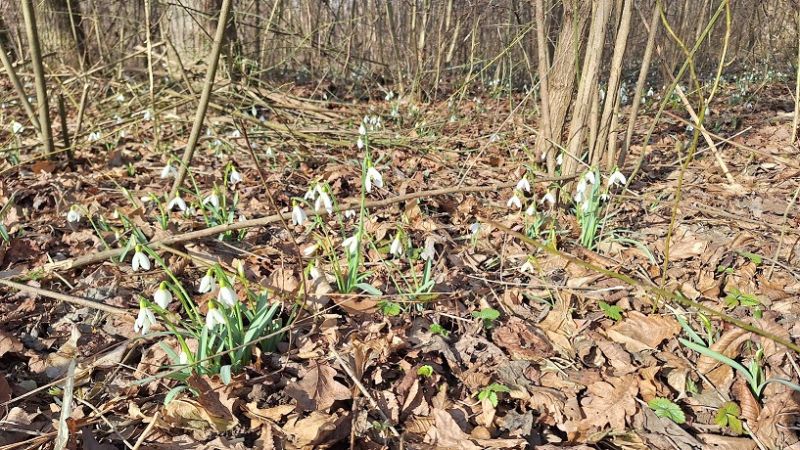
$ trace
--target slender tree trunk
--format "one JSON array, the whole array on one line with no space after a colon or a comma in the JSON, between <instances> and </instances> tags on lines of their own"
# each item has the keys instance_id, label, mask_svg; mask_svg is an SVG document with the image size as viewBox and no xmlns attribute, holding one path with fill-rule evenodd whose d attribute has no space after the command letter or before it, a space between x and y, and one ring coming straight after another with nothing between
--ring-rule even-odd
<instances>
[{"instance_id":1,"label":"slender tree trunk","mask_svg":"<svg viewBox=\"0 0 800 450\"><path fill-rule=\"evenodd\" d=\"M31 0L22 0L22 7L25 24L30 50L30 56L35 78L35 86L37 98L38 113L38 117L40 128L40 137L45 151L45 155L49 156L54 153L54 144L49 113L49 107L44 69L42 62L42 57L39 40L35 11Z\"/></svg>"},{"instance_id":2,"label":"slender tree trunk","mask_svg":"<svg viewBox=\"0 0 800 450\"><path fill-rule=\"evenodd\" d=\"M85 34L82 24L82 16L79 3L75 0L44 0L36 2L36 14L40 27L39 31L40 47L44 55L52 53L61 63L78 68L85 63Z\"/></svg>"},{"instance_id":3,"label":"slender tree trunk","mask_svg":"<svg viewBox=\"0 0 800 450\"><path fill-rule=\"evenodd\" d=\"M565 158L563 170L564 175L571 175L575 173L584 148L586 131L589 126L589 115L592 102L591 95L598 82L600 64L602 59L606 27L611 11L611 6L609 2L600 1L593 4L592 23L590 28L582 70L581 79L570 124L569 138L567 147L570 158Z\"/></svg>"},{"instance_id":4,"label":"slender tree trunk","mask_svg":"<svg viewBox=\"0 0 800 450\"><path fill-rule=\"evenodd\" d=\"M537 142L542 141L541 154L545 155L548 171L549 174L553 175L556 169L554 152L550 151L552 147L550 143L554 138L550 118L549 81L548 73L550 65L548 55L545 29L546 25L543 0L535 0L535 11L538 66L540 103L540 128Z\"/></svg>"},{"instance_id":5,"label":"slender tree trunk","mask_svg":"<svg viewBox=\"0 0 800 450\"><path fill-rule=\"evenodd\" d=\"M606 164L609 170L613 169L613 163L616 159L616 133L614 132L610 141L612 116L616 115L619 110L619 89L622 72L623 60L625 55L630 27L633 0L625 0L622 8L610 70L608 85L608 92L606 96L598 131L597 139L593 147L593 163L597 164L603 160L604 152Z\"/></svg>"},{"instance_id":6,"label":"slender tree trunk","mask_svg":"<svg viewBox=\"0 0 800 450\"><path fill-rule=\"evenodd\" d=\"M634 94L633 102L630 112L623 149L616 162L619 166L623 165L625 159L629 151L637 117L649 70L649 68L652 58L657 30L660 23L660 16L658 4L655 3L651 15L650 25L647 42L640 69ZM644 16L642 20L644 23Z\"/></svg>"}]
</instances>

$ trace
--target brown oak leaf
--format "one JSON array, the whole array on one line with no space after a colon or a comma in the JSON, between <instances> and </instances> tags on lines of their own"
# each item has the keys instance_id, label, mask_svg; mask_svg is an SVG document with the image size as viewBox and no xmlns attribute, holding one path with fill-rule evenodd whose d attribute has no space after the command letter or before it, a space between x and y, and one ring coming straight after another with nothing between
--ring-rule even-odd
<instances>
[{"instance_id":1,"label":"brown oak leaf","mask_svg":"<svg viewBox=\"0 0 800 450\"><path fill-rule=\"evenodd\" d=\"M300 380L291 384L286 387L286 393L297 401L298 408L307 411L311 411L328 410L336 400L351 399L351 391L344 385L335 380L336 370L327 365L319 364L315 364L306 371Z\"/></svg>"}]
</instances>

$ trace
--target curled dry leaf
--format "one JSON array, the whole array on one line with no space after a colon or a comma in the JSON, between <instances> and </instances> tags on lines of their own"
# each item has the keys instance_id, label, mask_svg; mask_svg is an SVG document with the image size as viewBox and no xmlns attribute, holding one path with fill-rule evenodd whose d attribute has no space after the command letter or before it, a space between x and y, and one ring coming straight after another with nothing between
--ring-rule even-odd
<instances>
[{"instance_id":1,"label":"curled dry leaf","mask_svg":"<svg viewBox=\"0 0 800 450\"><path fill-rule=\"evenodd\" d=\"M509 352L512 359L519 360L538 361L553 355L553 348L549 341L543 332L518 318L513 317L505 324L497 328L492 334L492 339L495 344Z\"/></svg>"},{"instance_id":2,"label":"curled dry leaf","mask_svg":"<svg viewBox=\"0 0 800 450\"><path fill-rule=\"evenodd\" d=\"M609 378L608 382L604 381L591 384L587 388L587 394L581 403L586 418L580 424L582 428L600 430L609 425L613 431L621 431L625 429L626 420L636 412L636 403L635 398L638 392L638 385L636 377L632 375L619 378Z\"/></svg>"},{"instance_id":3,"label":"curled dry leaf","mask_svg":"<svg viewBox=\"0 0 800 450\"><path fill-rule=\"evenodd\" d=\"M308 411L326 411L338 400L346 400L352 397L350 390L345 386L334 379L336 374L336 370L329 366L323 364L315 363L302 375L301 380L290 384L286 387L285 392L297 401L297 405L298 409Z\"/></svg>"},{"instance_id":4,"label":"curled dry leaf","mask_svg":"<svg viewBox=\"0 0 800 450\"><path fill-rule=\"evenodd\" d=\"M346 415L328 414L318 411L312 411L308 417L294 416L289 417L286 423L282 428L294 445L292 448L310 448L340 441L349 435L350 431L350 420Z\"/></svg>"},{"instance_id":5,"label":"curled dry leaf","mask_svg":"<svg viewBox=\"0 0 800 450\"><path fill-rule=\"evenodd\" d=\"M631 352L638 352L655 349L662 342L677 335L680 330L680 326L676 320L671 317L652 315L648 316L636 311L630 311L626 316L624 320L611 327L607 332L608 337L614 341L624 345L627 350Z\"/></svg>"}]
</instances>

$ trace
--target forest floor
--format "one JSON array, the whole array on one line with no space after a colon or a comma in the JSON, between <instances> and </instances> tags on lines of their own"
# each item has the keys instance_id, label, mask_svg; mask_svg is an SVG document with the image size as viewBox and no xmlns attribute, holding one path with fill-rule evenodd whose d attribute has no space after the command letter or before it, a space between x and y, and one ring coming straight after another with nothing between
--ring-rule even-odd
<instances>
[{"instance_id":1,"label":"forest floor","mask_svg":"<svg viewBox=\"0 0 800 450\"><path fill-rule=\"evenodd\" d=\"M29 129L14 134L6 124L25 119L21 109L8 104L2 111L2 148L22 147L17 165L1 165L0 204L9 240L0 245L0 278L47 291L0 287L0 449L49 448L59 434L86 449L147 448L637 448L800 449L800 392L775 381L759 387L762 379L800 380L796 351L653 290L655 285L796 344L800 341L800 216L796 199L800 183L798 149L789 145L791 121L785 85L766 85L744 102L724 94L706 122L716 138L718 157L700 141L696 157L681 176L682 147L692 139L686 125L670 114L661 117L646 153L640 143L656 111L645 107L623 175L630 176L643 152L642 167L625 191L615 190L601 211L606 217L592 251L577 243L580 231L571 200L552 208L539 202L554 185L533 176L541 160L533 154L535 121L533 104L522 95L466 99L455 111L445 101L418 107L395 100L339 102L306 99L308 90L225 92L236 107L212 109L192 167L193 190L182 195L195 211L162 213L148 195L164 196L174 179L160 177L170 154L180 157L193 117L192 105L162 110L154 121L130 92L107 90L89 108L72 159L25 160L36 135ZM209 261L241 276L233 286L240 299L266 288L282 322L275 351L257 350L239 374L168 378L179 343L161 320L143 337L133 331L141 296L149 300L172 273L204 315L218 292L196 293ZM125 245L133 227L152 242L214 225L202 212L202 199L217 187L232 209L224 224L274 215L271 197L285 215L316 181L326 182L338 204L356 205L361 197L364 150L356 146L362 116L380 115L384 127L368 131L368 149L384 183L366 194L366 202L384 201L353 215L338 211L298 226L277 221L230 232L223 241L216 234L153 248L164 260L148 270L133 271L130 260L85 258ZM334 276L345 263L341 244L364 221L362 280L381 294L343 293ZM520 209L506 205L523 175L532 186ZM396 233L404 235L402 257L389 254ZM74 401L60 420L68 378ZM548 251L503 228L531 236L557 251ZM168 306L174 320L186 317L178 301ZM262 180L247 143L251 143L266 179ZM230 163L243 180L229 184ZM111 306L103 312L75 297ZM73 204L82 218L67 222ZM538 208L532 216L523 211L534 201ZM666 239L672 230L665 273ZM721 158L735 183L721 170Z\"/></svg>"}]
</instances>

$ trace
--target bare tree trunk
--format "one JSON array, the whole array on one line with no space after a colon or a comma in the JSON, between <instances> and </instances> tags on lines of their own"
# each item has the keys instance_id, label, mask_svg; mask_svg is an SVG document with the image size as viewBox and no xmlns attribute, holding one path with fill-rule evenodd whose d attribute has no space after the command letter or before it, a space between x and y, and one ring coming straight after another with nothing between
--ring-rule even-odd
<instances>
[{"instance_id":1,"label":"bare tree trunk","mask_svg":"<svg viewBox=\"0 0 800 450\"><path fill-rule=\"evenodd\" d=\"M56 57L61 63L79 68L85 63L85 35L82 24L82 17L79 5L76 0L45 0L36 2L36 13L38 17L40 45L43 54L54 53Z\"/></svg>"},{"instance_id":2,"label":"bare tree trunk","mask_svg":"<svg viewBox=\"0 0 800 450\"><path fill-rule=\"evenodd\" d=\"M547 44L545 30L546 24L544 12L544 0L535 0L535 12L538 66L540 101L540 129L537 143L542 141L541 154L545 155L549 175L554 175L556 167L554 154L550 150L552 147L549 142L554 140L553 132L550 120L549 82L548 72L550 65L547 48Z\"/></svg>"},{"instance_id":3,"label":"bare tree trunk","mask_svg":"<svg viewBox=\"0 0 800 450\"><path fill-rule=\"evenodd\" d=\"M640 69L629 117L623 149L616 162L618 165L622 165L629 151L642 96L647 78L652 58L657 30L660 23L659 16L660 16L658 4L653 5L647 42Z\"/></svg>"},{"instance_id":4,"label":"bare tree trunk","mask_svg":"<svg viewBox=\"0 0 800 450\"><path fill-rule=\"evenodd\" d=\"M549 111L551 138L553 143L561 145L562 141L562 133L565 123L567 112L572 101L573 93L576 81L576 69L583 42L582 38L590 11L591 1L585 0L580 2L577 7L574 1L565 1L561 28L554 53L550 76L548 77ZM537 140L536 155L544 154L544 149L552 144L541 139Z\"/></svg>"},{"instance_id":5,"label":"bare tree trunk","mask_svg":"<svg viewBox=\"0 0 800 450\"><path fill-rule=\"evenodd\" d=\"M54 144L49 113L49 107L45 77L39 40L38 30L34 8L31 0L22 0L22 8L28 40L30 48L30 56L35 78L35 82L40 130L40 136L46 155L49 156L54 153Z\"/></svg>"},{"instance_id":6,"label":"bare tree trunk","mask_svg":"<svg viewBox=\"0 0 800 450\"><path fill-rule=\"evenodd\" d=\"M587 42L580 83L570 124L569 138L567 148L570 158L565 158L562 174L571 175L575 173L583 152L585 141L585 134L589 124L588 121L591 104L591 95L598 82L600 64L602 59L606 26L611 13L611 6L609 2L600 1L593 4L592 21Z\"/></svg>"},{"instance_id":7,"label":"bare tree trunk","mask_svg":"<svg viewBox=\"0 0 800 450\"><path fill-rule=\"evenodd\" d=\"M605 100L599 126L597 139L592 147L593 151L592 161L596 164L600 162L605 151L607 169L611 170L616 157L616 132L613 133L613 143L609 138L611 127L612 117L619 112L619 86L622 73L623 59L625 55L630 27L633 0L625 0L622 8L610 70L608 85L608 90Z\"/></svg>"},{"instance_id":8,"label":"bare tree trunk","mask_svg":"<svg viewBox=\"0 0 800 450\"><path fill-rule=\"evenodd\" d=\"M798 125L800 124L800 12L796 12L796 31L798 38L797 45L798 43L798 53L796 75L795 104L792 126L792 132L790 141L790 145L795 145L797 142Z\"/></svg>"}]
</instances>

